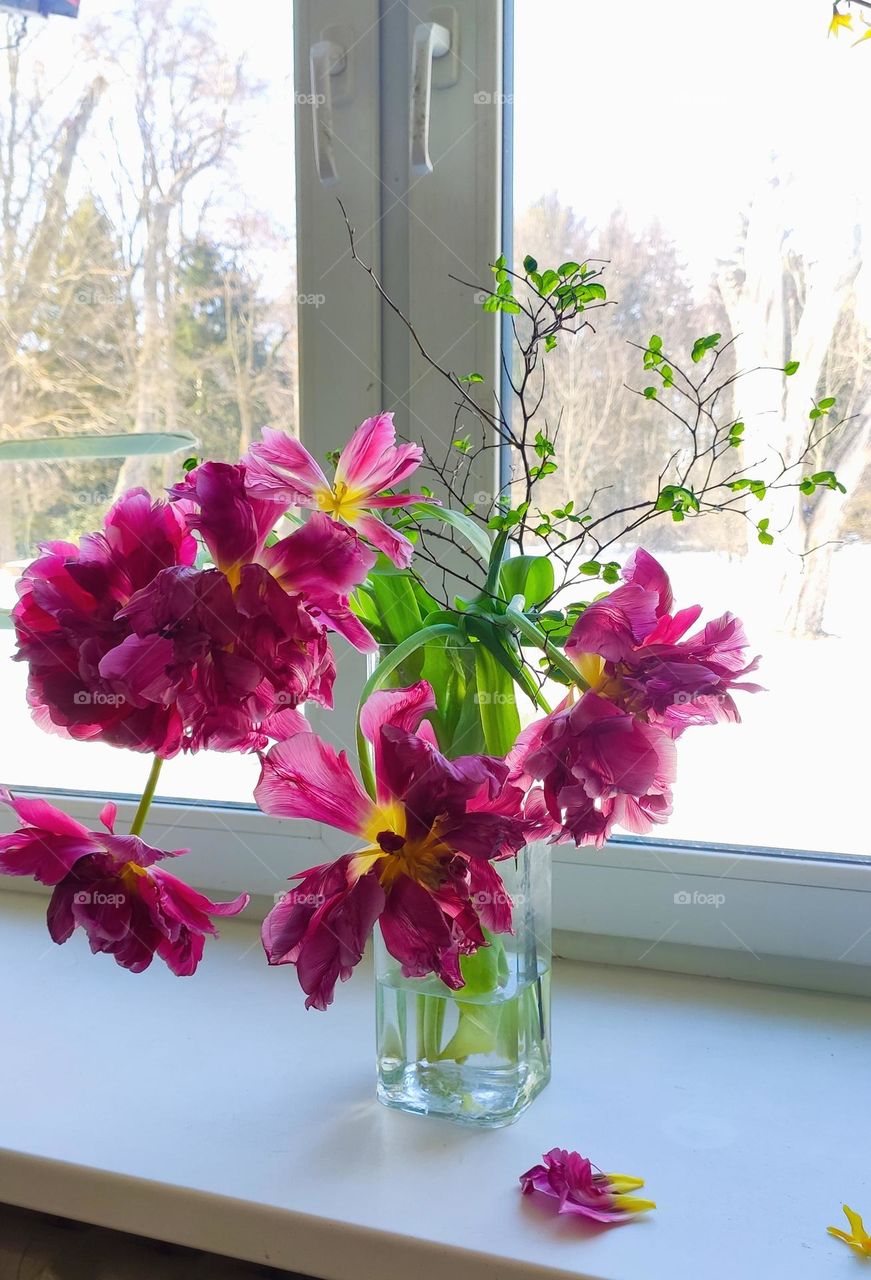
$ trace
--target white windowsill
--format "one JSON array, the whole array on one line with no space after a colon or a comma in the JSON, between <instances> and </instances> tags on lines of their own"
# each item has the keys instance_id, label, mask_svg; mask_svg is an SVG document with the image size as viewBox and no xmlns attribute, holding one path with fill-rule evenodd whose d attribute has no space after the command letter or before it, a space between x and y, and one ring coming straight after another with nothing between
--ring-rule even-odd
<instances>
[{"instance_id":1,"label":"white windowsill","mask_svg":"<svg viewBox=\"0 0 871 1280\"><path fill-rule=\"evenodd\" d=\"M44 933L44 897L0 894L0 1005L5 1031L0 1067L0 1201L337 1280L440 1280L455 1267L464 1280L572 1275L607 1280L732 1280L736 1275L795 1280L854 1276L857 1259L824 1229L839 1222L842 1200L871 1215L867 1125L861 1120L871 1032L867 1001L702 978L559 962L554 979L554 1081L516 1126L480 1133L386 1111L373 1098L373 1005L370 973L358 972L326 1015L305 1013L293 970L266 968L254 924L230 921L193 980L176 980L161 965L138 977L121 971L107 957L91 957L81 936L58 949ZM586 1228L520 1198L516 1177L552 1145L572 1145L609 1169L645 1176L657 1213L610 1230Z\"/></svg>"}]
</instances>

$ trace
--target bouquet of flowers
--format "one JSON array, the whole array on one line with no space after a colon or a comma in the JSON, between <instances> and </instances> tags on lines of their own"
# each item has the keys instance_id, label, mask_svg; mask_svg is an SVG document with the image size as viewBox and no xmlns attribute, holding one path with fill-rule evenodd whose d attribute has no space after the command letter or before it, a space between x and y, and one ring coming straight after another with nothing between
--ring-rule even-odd
<instances>
[{"instance_id":1,"label":"bouquet of flowers","mask_svg":"<svg viewBox=\"0 0 871 1280\"><path fill-rule=\"evenodd\" d=\"M323 822L349 834L349 852L303 874L262 923L268 963L294 965L309 1008L327 1009L338 981L350 977L376 925L391 982L421 984L419 1039L427 1059L461 1065L527 1030L540 1049L546 1027L539 954L534 956L526 1001L490 1020L480 1013L483 996L506 991L519 894L506 877L526 849L549 841L602 846L616 828L642 835L670 816L679 742L688 729L739 719L733 694L754 691L743 625L729 612L702 625L699 605L676 608L664 568L638 544L643 524L731 512L751 522L760 543L775 537L758 504L778 488L842 488L833 472L811 473L808 465L835 403L826 397L813 404L806 448L763 476L748 461L742 421L718 416L721 390L742 375L716 373L727 347L718 334L701 336L684 360L656 334L638 348L650 384L638 393L684 425L684 444L663 466L657 490L614 512L603 507L601 492L548 509L537 500L540 481L555 473L557 426L540 415L549 352L589 326L589 312L608 304L600 269L572 261L545 269L529 256L517 274L500 257L483 308L513 321L512 404L504 406L479 375L438 368L457 394L457 432L447 457L435 460L418 443L398 442L390 412L363 421L339 456L319 461L288 433L268 428L237 464L191 459L164 499L136 489L117 500L98 531L74 543L49 542L23 574L13 618L34 719L48 732L153 755L151 773L130 833L116 834L114 805L102 810L103 831L90 831L45 801L3 793L21 828L0 840L0 871L53 886L47 927L58 943L81 927L92 947L138 973L157 955L179 976L194 973L216 918L241 912L248 897L217 905L163 868L186 851L151 848L141 836L163 759L204 750L258 753L263 765L255 801L268 814ZM378 657L359 701L356 765L310 729L301 708L332 705L334 635ZM512 458L513 477L484 511L466 498L475 463L498 446ZM457 991L459 1017L447 1046L436 1000ZM429 483L406 487L419 468Z\"/></svg>"}]
</instances>

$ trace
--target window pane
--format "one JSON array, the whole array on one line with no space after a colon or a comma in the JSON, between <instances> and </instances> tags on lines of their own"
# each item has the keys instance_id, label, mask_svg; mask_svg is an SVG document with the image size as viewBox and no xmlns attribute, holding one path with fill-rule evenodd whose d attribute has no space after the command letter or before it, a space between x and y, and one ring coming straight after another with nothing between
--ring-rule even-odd
<instances>
[{"instance_id":1,"label":"window pane","mask_svg":"<svg viewBox=\"0 0 871 1280\"><path fill-rule=\"evenodd\" d=\"M616 17L612 7L516 0L514 259L533 254L541 264L603 257L609 296L620 304L596 314L596 335L588 333L548 356L551 381L545 404L551 422L562 412L557 474L549 480L542 505L551 508L570 496L580 511L601 485L592 510L600 514L657 493L657 476L680 441L664 412L623 387L642 389L652 380L628 342L646 344L652 332L687 360L695 338L716 332L734 340L733 368L802 362L799 375L758 374L732 388L721 408L747 424L739 465L773 464L778 450L799 454L814 397L836 396L839 415L855 415L847 430L815 453L808 471L834 470L849 489L845 500L826 491L767 508L776 545L761 546L753 523L731 517L653 523L608 553L622 561L639 541L660 558L672 576L679 604L704 603L707 618L729 609L744 619L767 693L739 698L745 725L689 729L680 744L674 819L666 830L674 838L867 854L867 836L850 800L864 790L868 756L862 732L871 710L868 681L850 674L863 671L868 621L871 383L871 192L853 131L833 123L819 104L836 100L841 122L865 117L869 48L825 38L829 14L817 0L801 0L787 7L742 0L710 10L684 0L631 6ZM573 74L557 75L556 48L572 50Z\"/></svg>"},{"instance_id":2,"label":"window pane","mask_svg":"<svg viewBox=\"0 0 871 1280\"><path fill-rule=\"evenodd\" d=\"M41 539L72 539L97 527L116 493L139 483L156 493L181 475L181 463L190 453L234 461L266 420L295 430L297 396L293 160L294 109L292 7L259 0L188 5L175 0L85 0L79 20L31 18L22 42L15 44L20 20L0 16L0 53L3 213L0 283L3 313L0 328L0 439L54 438L60 452L74 439L121 436L104 458L0 461L0 608L14 603L14 579ZM3 778L10 783L137 792L142 786L149 762L104 747L71 743L42 734L29 720L23 694L25 672L7 661L13 634L1 632L0 687L5 712ZM250 801L257 761L206 754L169 763L160 780L163 795ZM121 456L138 433L158 433L157 454ZM196 446L170 438L181 433L195 437Z\"/></svg>"}]
</instances>

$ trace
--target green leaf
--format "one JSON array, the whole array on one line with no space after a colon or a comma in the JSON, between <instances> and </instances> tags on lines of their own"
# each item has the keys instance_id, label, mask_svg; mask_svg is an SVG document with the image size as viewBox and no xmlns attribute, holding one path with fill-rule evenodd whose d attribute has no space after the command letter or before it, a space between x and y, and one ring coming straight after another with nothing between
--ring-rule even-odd
<instances>
[{"instance_id":1,"label":"green leaf","mask_svg":"<svg viewBox=\"0 0 871 1280\"><path fill-rule=\"evenodd\" d=\"M479 373L471 373L471 374L460 377L458 381L466 383L484 383L484 377Z\"/></svg>"},{"instance_id":2,"label":"green leaf","mask_svg":"<svg viewBox=\"0 0 871 1280\"><path fill-rule=\"evenodd\" d=\"M797 372L800 367L800 362L796 361L790 361L785 366L783 371L786 376L792 376Z\"/></svg>"},{"instance_id":3,"label":"green leaf","mask_svg":"<svg viewBox=\"0 0 871 1280\"><path fill-rule=\"evenodd\" d=\"M801 482L799 486L801 492L806 495L811 495L816 491L816 486L813 480L809 478L805 478Z\"/></svg>"},{"instance_id":4,"label":"green leaf","mask_svg":"<svg viewBox=\"0 0 871 1280\"><path fill-rule=\"evenodd\" d=\"M653 386L649 386L645 388L643 393L644 397L650 400L656 399L657 395L657 389Z\"/></svg>"},{"instance_id":5,"label":"green leaf","mask_svg":"<svg viewBox=\"0 0 871 1280\"><path fill-rule=\"evenodd\" d=\"M559 285L560 281L557 273L552 270L546 270L542 275L542 281L539 293L543 296L548 296Z\"/></svg>"},{"instance_id":6,"label":"green leaf","mask_svg":"<svg viewBox=\"0 0 871 1280\"><path fill-rule=\"evenodd\" d=\"M562 277L572 276L580 270L580 264L572 261L566 261L557 268L558 275Z\"/></svg>"},{"instance_id":7,"label":"green leaf","mask_svg":"<svg viewBox=\"0 0 871 1280\"><path fill-rule=\"evenodd\" d=\"M459 452L466 454L471 450L471 438L468 436L454 440L453 445Z\"/></svg>"},{"instance_id":8,"label":"green leaf","mask_svg":"<svg viewBox=\"0 0 871 1280\"><path fill-rule=\"evenodd\" d=\"M600 563L594 560L592 560L580 565L579 572L588 576L598 576L602 567Z\"/></svg>"},{"instance_id":9,"label":"green leaf","mask_svg":"<svg viewBox=\"0 0 871 1280\"><path fill-rule=\"evenodd\" d=\"M649 351L656 353L661 352L663 344L663 340L661 336L655 334L651 336L648 345Z\"/></svg>"},{"instance_id":10,"label":"green leaf","mask_svg":"<svg viewBox=\"0 0 871 1280\"><path fill-rule=\"evenodd\" d=\"M514 679L484 642L475 646L476 697L487 752L498 757L506 756L514 745L521 729L514 691Z\"/></svg>"},{"instance_id":11,"label":"green leaf","mask_svg":"<svg viewBox=\"0 0 871 1280\"><path fill-rule=\"evenodd\" d=\"M425 503L415 503L412 508L419 520L438 520L456 529L474 549L485 566L489 561L491 544L486 532L477 522L462 513L446 507Z\"/></svg>"},{"instance_id":12,"label":"green leaf","mask_svg":"<svg viewBox=\"0 0 871 1280\"><path fill-rule=\"evenodd\" d=\"M545 352L552 352L557 346L557 339L555 334L548 334L545 338Z\"/></svg>"},{"instance_id":13,"label":"green leaf","mask_svg":"<svg viewBox=\"0 0 871 1280\"><path fill-rule=\"evenodd\" d=\"M530 274L537 271L538 264L536 259L530 255L524 256L523 263L524 271L528 274Z\"/></svg>"},{"instance_id":14,"label":"green leaf","mask_svg":"<svg viewBox=\"0 0 871 1280\"><path fill-rule=\"evenodd\" d=\"M501 594L507 601L518 595L522 595L527 609L540 605L552 595L555 585L555 580L553 564L549 556L525 556L513 556L502 563L499 580Z\"/></svg>"},{"instance_id":15,"label":"green leaf","mask_svg":"<svg viewBox=\"0 0 871 1280\"><path fill-rule=\"evenodd\" d=\"M768 517L759 521L757 525L758 537L758 541L764 545L772 545L774 542L774 537L768 531L770 521Z\"/></svg>"},{"instance_id":16,"label":"green leaf","mask_svg":"<svg viewBox=\"0 0 871 1280\"><path fill-rule=\"evenodd\" d=\"M366 584L378 612L381 635L375 636L383 643L399 644L419 631L423 624L423 618L414 589L413 579L407 571L393 571L383 573L371 572Z\"/></svg>"},{"instance_id":17,"label":"green leaf","mask_svg":"<svg viewBox=\"0 0 871 1280\"><path fill-rule=\"evenodd\" d=\"M827 411L836 405L836 397L827 397L820 400L818 406L822 410Z\"/></svg>"},{"instance_id":18,"label":"green leaf","mask_svg":"<svg viewBox=\"0 0 871 1280\"><path fill-rule=\"evenodd\" d=\"M714 333L698 339L695 342L692 350L691 357L694 363L699 363L704 357L707 352L715 348L723 336L719 333Z\"/></svg>"}]
</instances>

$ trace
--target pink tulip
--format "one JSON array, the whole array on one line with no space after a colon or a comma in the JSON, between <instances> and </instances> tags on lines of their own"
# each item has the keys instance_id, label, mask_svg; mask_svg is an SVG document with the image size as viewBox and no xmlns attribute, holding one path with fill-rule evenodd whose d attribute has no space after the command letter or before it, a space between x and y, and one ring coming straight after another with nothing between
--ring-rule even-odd
<instances>
[{"instance_id":1,"label":"pink tulip","mask_svg":"<svg viewBox=\"0 0 871 1280\"><path fill-rule=\"evenodd\" d=\"M423 495L384 493L404 481L420 464L423 449L413 444L396 445L392 413L382 413L363 422L341 453L332 483L311 455L296 439L280 431L263 429L262 442L252 445L247 462L251 491L268 499L279 499L284 505L311 507L352 526L370 543L401 567L408 567L412 554L412 545L406 537L389 526L375 512L425 500Z\"/></svg>"},{"instance_id":2,"label":"pink tulip","mask_svg":"<svg viewBox=\"0 0 871 1280\"><path fill-rule=\"evenodd\" d=\"M700 617L701 606L693 606L671 615L672 593L668 577L660 564L643 549L638 549L624 568L625 584L586 608L575 623L565 649L592 689L633 715L663 726L676 738L690 725L740 720L731 691L758 692L760 686L741 680L756 668L759 659L745 663L746 637L741 622L728 612L686 638L686 633Z\"/></svg>"},{"instance_id":3,"label":"pink tulip","mask_svg":"<svg viewBox=\"0 0 871 1280\"><path fill-rule=\"evenodd\" d=\"M509 767L502 761L479 755L449 761L439 752L425 715L436 705L431 687L423 681L407 689L374 693L364 708L360 725L374 748L377 788L374 802L364 791L345 756L305 729L268 750L255 796L263 811L277 816L305 818L340 829L365 842L358 851L306 872L263 922L263 943L270 964L294 963L309 1006L324 1010L332 1001L336 981L347 979L363 954L366 938L378 919L387 948L410 978L435 973L452 989L463 985L459 959L485 943L482 926L504 931L510 928L510 903L491 861L515 854L526 841L527 829L521 812L522 790L506 786Z\"/></svg>"},{"instance_id":4,"label":"pink tulip","mask_svg":"<svg viewBox=\"0 0 871 1280\"><path fill-rule=\"evenodd\" d=\"M0 873L31 877L54 888L46 916L52 940L63 944L78 926L86 932L93 953L111 953L119 965L138 973L149 967L156 953L179 977L193 974L203 953L205 936L217 934L210 916L234 916L248 904L246 893L228 903L216 904L155 864L162 859L182 855L186 850L163 852L148 845L138 837L114 835L115 804L107 804L100 815L107 832L92 832L45 801L12 796L0 788L0 801L12 807L23 825L13 834L0 837Z\"/></svg>"}]
</instances>

